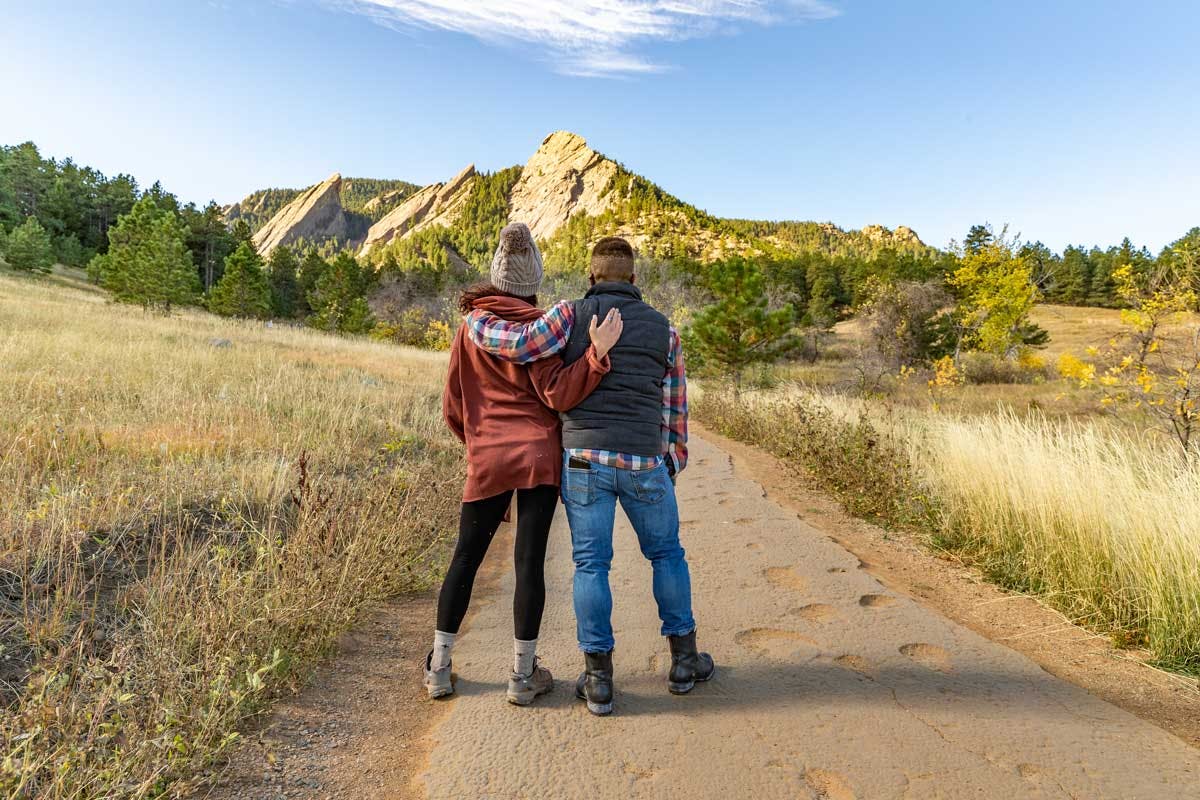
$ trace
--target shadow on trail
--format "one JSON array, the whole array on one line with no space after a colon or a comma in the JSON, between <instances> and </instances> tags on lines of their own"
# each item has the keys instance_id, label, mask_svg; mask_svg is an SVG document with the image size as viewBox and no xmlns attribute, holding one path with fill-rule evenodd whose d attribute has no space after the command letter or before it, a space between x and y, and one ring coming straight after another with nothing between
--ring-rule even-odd
<instances>
[{"instance_id":1,"label":"shadow on trail","mask_svg":"<svg viewBox=\"0 0 1200 800\"><path fill-rule=\"evenodd\" d=\"M757 710L808 710L864 709L900 703L912 711L954 708L956 712L983 712L990 715L1009 714L1078 719L1086 715L1066 704L1060 688L1054 691L1036 675L985 669L963 669L945 674L916 665L885 665L867 675L832 663L815 660L801 664L768 662L753 666L719 666L717 676L709 683L700 684L686 697L668 694L664 674L651 690L646 673L616 676L616 712L623 717L683 713L691 715L735 713ZM537 700L531 712L581 705L573 695L577 671L557 676L553 692ZM491 694L502 700L505 684L461 681L459 693L465 696Z\"/></svg>"},{"instance_id":2,"label":"shadow on trail","mask_svg":"<svg viewBox=\"0 0 1200 800\"><path fill-rule=\"evenodd\" d=\"M887 664L866 674L819 659L801 663L766 661L753 666L719 666L716 677L682 697L667 692L665 675L652 678L645 673L616 674L617 711L622 717L673 713L710 714L756 710L863 708L900 703L911 710L953 708L959 711L1026 714L1032 712L1044 717L1059 716L1077 719L1086 714L1064 703L1061 686L1052 686L1049 674L1043 682L1037 674L1012 672L998 669L959 669L944 673L917 665ZM555 674L554 691L538 700L529 712L581 706L575 695L576 670L562 668ZM506 684L502 681L478 681L459 676L455 684L456 697L493 696L502 703Z\"/></svg>"}]
</instances>

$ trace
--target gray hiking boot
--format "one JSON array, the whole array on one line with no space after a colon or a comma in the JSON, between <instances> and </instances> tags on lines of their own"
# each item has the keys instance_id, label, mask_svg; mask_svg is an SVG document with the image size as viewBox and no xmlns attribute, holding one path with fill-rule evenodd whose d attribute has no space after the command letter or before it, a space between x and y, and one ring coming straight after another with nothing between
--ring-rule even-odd
<instances>
[{"instance_id":1,"label":"gray hiking boot","mask_svg":"<svg viewBox=\"0 0 1200 800\"><path fill-rule=\"evenodd\" d=\"M540 665L540 660L535 657L533 670L531 674L525 677L511 672L506 695L508 702L522 707L531 704L535 698L552 690L553 686L553 678L549 670Z\"/></svg>"},{"instance_id":2,"label":"gray hiking boot","mask_svg":"<svg viewBox=\"0 0 1200 800\"><path fill-rule=\"evenodd\" d=\"M454 691L452 675L452 667L449 665L443 669L435 670L431 669L431 661L433 652L432 649L423 662L424 685L430 698L434 699L451 695Z\"/></svg>"}]
</instances>

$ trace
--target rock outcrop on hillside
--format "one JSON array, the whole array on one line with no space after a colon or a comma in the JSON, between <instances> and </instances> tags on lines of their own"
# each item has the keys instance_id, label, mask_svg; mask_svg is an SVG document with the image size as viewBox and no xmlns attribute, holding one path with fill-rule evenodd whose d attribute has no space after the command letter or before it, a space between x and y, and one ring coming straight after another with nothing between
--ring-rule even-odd
<instances>
[{"instance_id":1,"label":"rock outcrop on hillside","mask_svg":"<svg viewBox=\"0 0 1200 800\"><path fill-rule=\"evenodd\" d=\"M409 235L414 232L434 225L449 226L457 219L474 186L477 175L474 164L470 164L449 182L432 184L425 187L387 214L370 228L359 252L359 256L365 256L374 248Z\"/></svg>"},{"instance_id":2,"label":"rock outcrop on hillside","mask_svg":"<svg viewBox=\"0 0 1200 800\"><path fill-rule=\"evenodd\" d=\"M869 239L876 242L895 244L918 245L923 244L915 231L904 225L899 226L893 231L881 225L871 224L863 227L860 232Z\"/></svg>"},{"instance_id":3,"label":"rock outcrop on hillside","mask_svg":"<svg viewBox=\"0 0 1200 800\"><path fill-rule=\"evenodd\" d=\"M615 199L604 192L618 171L617 164L589 148L583 138L566 131L559 131L548 135L523 169L521 177L513 189L510 201L509 221L526 223L536 239L547 239L573 215L583 212L596 216L606 210Z\"/></svg>"},{"instance_id":4,"label":"rock outcrop on hillside","mask_svg":"<svg viewBox=\"0 0 1200 800\"><path fill-rule=\"evenodd\" d=\"M289 245L302 238L311 241L346 238L349 233L349 223L341 203L340 194L342 179L340 174L335 173L323 182L307 189L272 217L253 237L253 242L259 253L265 257L277 247Z\"/></svg>"}]
</instances>

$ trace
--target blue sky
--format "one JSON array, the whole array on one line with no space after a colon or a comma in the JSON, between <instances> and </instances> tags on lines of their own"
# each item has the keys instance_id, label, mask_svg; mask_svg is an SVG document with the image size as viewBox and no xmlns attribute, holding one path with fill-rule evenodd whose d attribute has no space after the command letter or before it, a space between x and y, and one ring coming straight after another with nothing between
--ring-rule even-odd
<instances>
[{"instance_id":1,"label":"blue sky","mask_svg":"<svg viewBox=\"0 0 1200 800\"><path fill-rule=\"evenodd\" d=\"M10 1L0 33L0 144L34 139L47 155L69 156L107 172L129 171L146 185L158 178L185 200L231 202L258 187L308 185L333 173L431 182L448 178L470 161L487 170L525 162L547 132L565 128L689 202L722 216L830 220L845 227L910 225L930 244L944 245L976 222L991 221L1058 249L1069 243L1112 244L1126 236L1155 250L1200 223L1200 3L1179 1L1044 0L1040 2L831 0L201 0L27 3Z\"/></svg>"}]
</instances>

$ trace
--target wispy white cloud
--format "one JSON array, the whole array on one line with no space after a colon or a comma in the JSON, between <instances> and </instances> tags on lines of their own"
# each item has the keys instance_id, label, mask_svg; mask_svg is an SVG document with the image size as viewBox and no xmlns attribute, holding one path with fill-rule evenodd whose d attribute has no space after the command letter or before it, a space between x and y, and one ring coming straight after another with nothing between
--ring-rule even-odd
<instances>
[{"instance_id":1,"label":"wispy white cloud","mask_svg":"<svg viewBox=\"0 0 1200 800\"><path fill-rule=\"evenodd\" d=\"M538 54L566 75L617 76L659 71L667 67L647 54L656 44L734 32L740 24L771 25L836 16L839 10L826 0L325 0L329 4L370 17L384 24L459 32L493 44L541 48Z\"/></svg>"}]
</instances>

